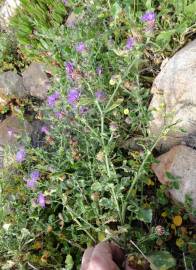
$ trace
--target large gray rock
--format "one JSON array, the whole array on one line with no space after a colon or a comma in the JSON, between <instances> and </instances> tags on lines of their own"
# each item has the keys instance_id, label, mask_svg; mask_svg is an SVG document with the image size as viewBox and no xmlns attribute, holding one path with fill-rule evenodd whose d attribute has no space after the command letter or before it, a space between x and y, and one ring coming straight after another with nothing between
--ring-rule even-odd
<instances>
[{"instance_id":1,"label":"large gray rock","mask_svg":"<svg viewBox=\"0 0 196 270\"><path fill-rule=\"evenodd\" d=\"M176 123L175 128L171 129L166 137L159 142L158 146L159 150L166 151L170 149L171 147L184 141L188 134L192 134L196 133L196 57L196 40L194 40L179 51L164 65L154 82L152 88L153 97L149 109L152 110L153 119L150 125L150 133L154 135L158 135L164 126ZM183 129L185 133L180 132Z\"/></svg>"},{"instance_id":2,"label":"large gray rock","mask_svg":"<svg viewBox=\"0 0 196 270\"><path fill-rule=\"evenodd\" d=\"M48 77L45 71L46 71L45 65L38 63L33 63L24 71L23 75L23 79L24 85L28 92L33 96L43 100L46 99L48 91L50 87L50 82Z\"/></svg>"},{"instance_id":3,"label":"large gray rock","mask_svg":"<svg viewBox=\"0 0 196 270\"><path fill-rule=\"evenodd\" d=\"M20 0L5 0L0 6L0 30L8 30L9 23L12 16L14 15L17 8L20 4Z\"/></svg>"},{"instance_id":4,"label":"large gray rock","mask_svg":"<svg viewBox=\"0 0 196 270\"><path fill-rule=\"evenodd\" d=\"M10 116L0 123L0 168L9 164L11 164L14 158L13 154L15 149L15 148L19 147L19 142L18 140L19 138L31 135L32 131L32 127L29 122L23 120L13 115L14 116Z\"/></svg>"},{"instance_id":5,"label":"large gray rock","mask_svg":"<svg viewBox=\"0 0 196 270\"><path fill-rule=\"evenodd\" d=\"M12 71L8 71L1 74L0 75L0 104L2 105L7 103L10 99L15 98L22 98L27 96L28 94L24 86L22 77L17 74L16 72Z\"/></svg>"},{"instance_id":6,"label":"large gray rock","mask_svg":"<svg viewBox=\"0 0 196 270\"><path fill-rule=\"evenodd\" d=\"M196 209L196 155L196 151L189 147L183 145L179 145L173 147L170 151L166 153L161 155L158 159L159 163L154 165L153 163L152 168L161 183L168 185L173 181L166 176L166 172L170 172L173 176L177 177L177 180L179 185L179 189L169 189L169 193L172 199L180 203L185 204L187 194L192 200L192 207Z\"/></svg>"}]
</instances>

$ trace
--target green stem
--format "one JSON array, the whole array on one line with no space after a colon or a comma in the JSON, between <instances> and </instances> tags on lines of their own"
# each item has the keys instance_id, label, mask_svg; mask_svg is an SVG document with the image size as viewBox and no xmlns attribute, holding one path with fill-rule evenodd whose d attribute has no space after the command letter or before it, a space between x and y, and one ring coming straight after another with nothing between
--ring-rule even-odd
<instances>
[{"instance_id":1,"label":"green stem","mask_svg":"<svg viewBox=\"0 0 196 270\"><path fill-rule=\"evenodd\" d=\"M84 228L83 227L79 220L77 219L79 218L80 219L85 223L91 228L94 230L96 229L88 222L81 217L79 215L78 218L75 217L77 216L75 212L68 206L66 204L66 207L72 217L72 218L80 227L93 241L95 244L96 242L96 241L94 237Z\"/></svg>"},{"instance_id":2,"label":"green stem","mask_svg":"<svg viewBox=\"0 0 196 270\"><path fill-rule=\"evenodd\" d=\"M109 10L110 8L111 10L111 7L110 0L107 0Z\"/></svg>"},{"instance_id":3,"label":"green stem","mask_svg":"<svg viewBox=\"0 0 196 270\"><path fill-rule=\"evenodd\" d=\"M129 66L126 72L125 71L125 75L121 78L123 79L120 79L115 89L114 90L114 91L109 100L107 104L106 103L105 111L106 113L115 96L120 86L129 73L130 71L130 70L135 63L137 59L136 57Z\"/></svg>"},{"instance_id":4,"label":"green stem","mask_svg":"<svg viewBox=\"0 0 196 270\"><path fill-rule=\"evenodd\" d=\"M139 169L132 182L131 186L128 191L127 196L126 196L124 204L122 206L122 226L125 222L125 219L127 207L129 198L131 195L133 189L139 178L141 177L143 169L146 163L146 162L151 154L153 150L162 136L163 132L164 131L162 131L155 141L151 148L147 152L145 158L143 160L142 164L141 164Z\"/></svg>"},{"instance_id":5,"label":"green stem","mask_svg":"<svg viewBox=\"0 0 196 270\"><path fill-rule=\"evenodd\" d=\"M96 104L98 109L100 113L101 123L101 139L102 145L104 152L105 161L107 173L107 174L110 179L111 175L109 163L107 151L105 143L104 134L104 114L102 110L98 101L96 99Z\"/></svg>"},{"instance_id":6,"label":"green stem","mask_svg":"<svg viewBox=\"0 0 196 270\"><path fill-rule=\"evenodd\" d=\"M122 218L119 204L117 199L116 194L114 190L114 187L111 188L113 197L116 204L117 210L120 220L120 221L122 225Z\"/></svg>"},{"instance_id":7,"label":"green stem","mask_svg":"<svg viewBox=\"0 0 196 270\"><path fill-rule=\"evenodd\" d=\"M130 242L141 254L150 264L151 262L149 259L142 251L131 239ZM157 270L158 270L158 269L157 268Z\"/></svg>"},{"instance_id":8,"label":"green stem","mask_svg":"<svg viewBox=\"0 0 196 270\"><path fill-rule=\"evenodd\" d=\"M101 141L104 153L105 163L108 177L109 177L110 179L111 175L110 169L108 156L106 147L105 143L104 134L104 123L105 119L104 112L103 112L101 107L98 101L96 99L95 103L99 111L101 120ZM93 95L93 92L89 83L86 80L86 83L92 95Z\"/></svg>"}]
</instances>

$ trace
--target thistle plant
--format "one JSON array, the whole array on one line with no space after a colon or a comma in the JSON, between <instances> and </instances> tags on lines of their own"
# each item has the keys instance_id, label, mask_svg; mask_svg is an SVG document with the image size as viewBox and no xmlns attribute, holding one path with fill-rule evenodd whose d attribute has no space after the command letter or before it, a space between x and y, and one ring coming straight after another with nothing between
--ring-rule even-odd
<instances>
[{"instance_id":1,"label":"thistle plant","mask_svg":"<svg viewBox=\"0 0 196 270\"><path fill-rule=\"evenodd\" d=\"M0 247L3 266L8 258L18 267L20 265L54 269L73 268L79 269L82 254L85 248L103 240L114 241L129 253L138 253L151 262L156 257L153 252L162 248L164 260L172 263L164 269L175 267L175 260L166 250L172 249L167 245L169 225L172 216L178 209L173 209L166 198L163 191L152 174L150 167L155 160L153 156L154 149L161 136L170 128L166 126L157 139L147 133L151 114L148 110L151 82L158 71L156 57L157 52L166 56L174 51L180 43L174 45L174 38L179 36L182 21L176 17L177 4L161 3L162 9L151 1L132 1L77 1L34 1L22 0L22 9L18 11L19 16L13 20L21 50L28 59L41 59L51 65L53 81L47 100L40 108L37 104L35 109L36 117L43 121L40 131L44 138L42 146L36 148L21 139L21 146L16 154L14 170L4 170L2 178L10 180L0 182L3 195L1 201L2 208L1 221L7 230L1 230ZM71 27L66 25L67 16L72 10L80 17L79 21ZM139 136L139 146L127 149L125 145L127 141L134 139ZM164 50L162 47L163 33L171 31L171 24L176 32L166 37ZM167 219L161 216L160 209L170 208ZM192 20L187 10L185 24L191 27ZM186 253L191 266L191 254ZM184 263L178 258L180 266ZM168 21L162 21L165 15ZM156 266L159 270L163 265ZM182 10L177 12L182 15Z\"/></svg>"}]
</instances>

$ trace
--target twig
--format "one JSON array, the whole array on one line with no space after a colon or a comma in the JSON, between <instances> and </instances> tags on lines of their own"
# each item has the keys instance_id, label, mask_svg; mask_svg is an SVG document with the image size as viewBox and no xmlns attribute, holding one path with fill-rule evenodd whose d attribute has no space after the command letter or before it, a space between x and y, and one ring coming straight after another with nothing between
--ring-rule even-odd
<instances>
[{"instance_id":1,"label":"twig","mask_svg":"<svg viewBox=\"0 0 196 270\"><path fill-rule=\"evenodd\" d=\"M39 269L35 267L29 262L27 262L28 266L29 266L33 269L35 270L39 270Z\"/></svg>"}]
</instances>

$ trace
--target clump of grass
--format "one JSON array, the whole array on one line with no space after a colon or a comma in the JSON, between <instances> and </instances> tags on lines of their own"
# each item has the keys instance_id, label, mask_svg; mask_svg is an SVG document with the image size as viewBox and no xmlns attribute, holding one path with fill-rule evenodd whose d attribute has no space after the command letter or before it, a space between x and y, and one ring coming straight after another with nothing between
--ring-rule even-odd
<instances>
[{"instance_id":1,"label":"clump of grass","mask_svg":"<svg viewBox=\"0 0 196 270\"><path fill-rule=\"evenodd\" d=\"M171 206L164 194L164 188L158 184L151 173L150 166L154 160L153 151L159 138L148 137L147 127L151 117L148 107L150 96L149 91L152 80L157 73L163 57L173 54L176 49L186 42L186 31L192 27L191 7L194 3L187 4L182 6L179 2L155 4L151 1L134 1L132 5L126 1L68 1L68 8L61 5L60 14L66 8L80 15L80 20L70 28L61 20L56 24L45 25L50 1L46 1L39 7L34 2L22 8L20 18L15 18L14 22L18 29L17 37L28 59L41 59L52 64L54 68L54 84L46 104L36 109L38 117L45 122L40 131L44 137L43 146L35 148L28 143L20 141L24 148L18 150L14 171L9 169L4 171L1 182L2 198L1 222L3 226L0 232L1 265L5 265L7 260L11 260L17 267L32 265L41 269L67 267L70 260L78 270L84 249L102 240L112 240L116 242L129 253L142 253L151 261L159 255L166 259L159 265L155 265L158 270L162 267L180 269L184 264L183 257L189 268L193 266L193 251L194 245L188 232L192 233L192 228L188 224L187 214L179 208ZM123 143L138 136L140 148L126 149ZM175 216L182 217L188 233L181 233L182 226L173 221ZM31 42L30 30L33 26L35 41L31 49L26 50ZM24 32L24 41L20 34L24 27L23 16L28 24L28 33ZM39 15L44 12L43 20L34 16L37 6ZM174 259L168 251L173 252ZM156 253L159 249L163 253ZM159 230L161 225L162 235Z\"/></svg>"},{"instance_id":2,"label":"clump of grass","mask_svg":"<svg viewBox=\"0 0 196 270\"><path fill-rule=\"evenodd\" d=\"M23 69L26 64L26 62L23 57L23 56L19 50L18 51L18 47L16 39L13 33L9 32L11 33L0 32L0 72L2 72L10 70L15 70L19 71Z\"/></svg>"}]
</instances>

